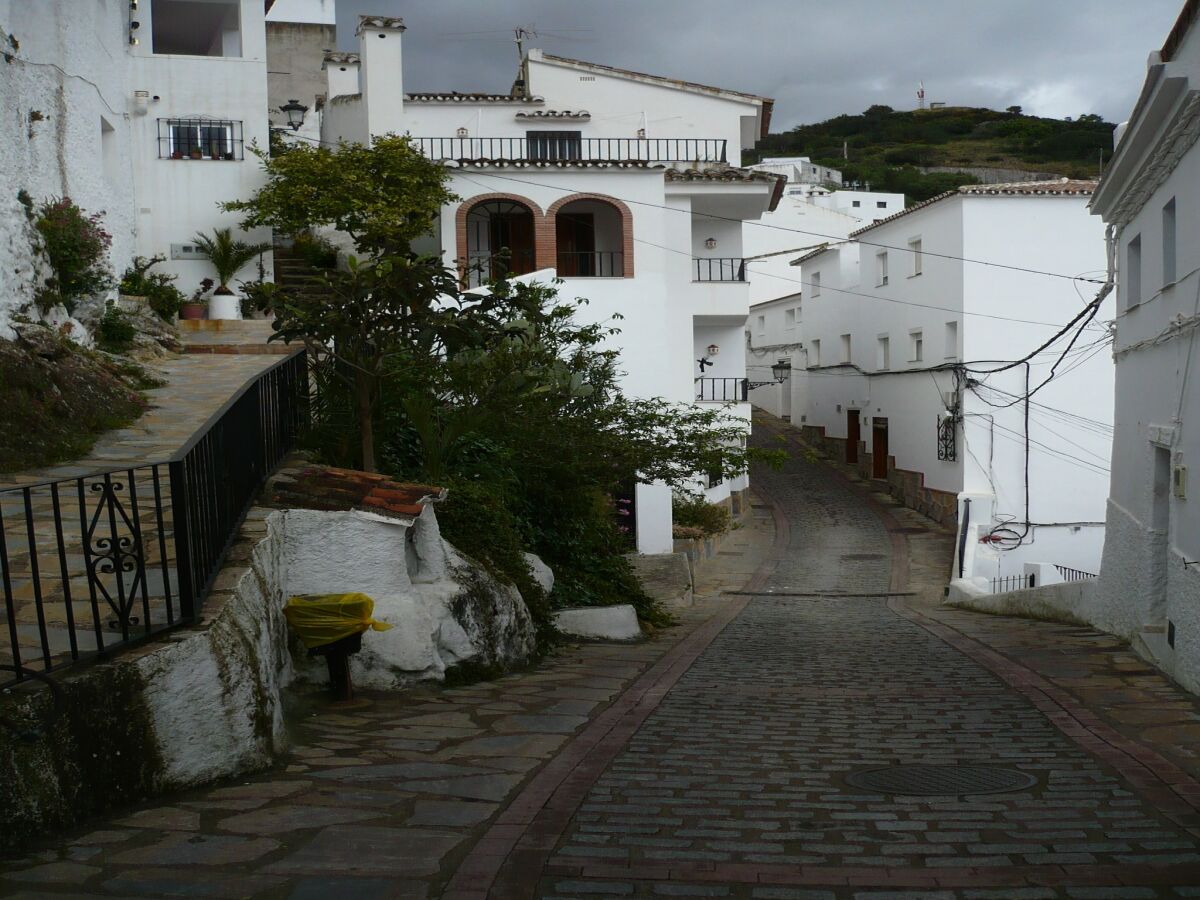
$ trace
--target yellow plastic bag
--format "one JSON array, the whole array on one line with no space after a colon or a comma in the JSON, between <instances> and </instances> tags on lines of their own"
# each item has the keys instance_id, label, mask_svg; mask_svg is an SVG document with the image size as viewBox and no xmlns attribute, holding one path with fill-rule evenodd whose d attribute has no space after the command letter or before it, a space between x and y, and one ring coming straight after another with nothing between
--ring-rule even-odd
<instances>
[{"instance_id":1,"label":"yellow plastic bag","mask_svg":"<svg viewBox=\"0 0 1200 900\"><path fill-rule=\"evenodd\" d=\"M307 648L319 647L370 629L381 631L389 630L394 626L372 619L374 602L370 597L361 593L293 596L285 603L284 614L289 624L295 631Z\"/></svg>"}]
</instances>

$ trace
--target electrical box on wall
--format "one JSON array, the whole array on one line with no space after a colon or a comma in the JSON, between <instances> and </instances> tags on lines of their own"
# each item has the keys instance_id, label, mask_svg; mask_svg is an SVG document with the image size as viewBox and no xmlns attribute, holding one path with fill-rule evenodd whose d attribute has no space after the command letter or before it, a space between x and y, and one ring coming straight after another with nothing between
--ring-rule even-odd
<instances>
[{"instance_id":1,"label":"electrical box on wall","mask_svg":"<svg viewBox=\"0 0 1200 900\"><path fill-rule=\"evenodd\" d=\"M1187 489L1187 466L1178 464L1173 467L1172 485L1174 497L1181 500L1186 499Z\"/></svg>"},{"instance_id":2,"label":"electrical box on wall","mask_svg":"<svg viewBox=\"0 0 1200 900\"><path fill-rule=\"evenodd\" d=\"M170 245L170 258L173 260L203 260L207 258L196 244L176 244L174 243Z\"/></svg>"}]
</instances>

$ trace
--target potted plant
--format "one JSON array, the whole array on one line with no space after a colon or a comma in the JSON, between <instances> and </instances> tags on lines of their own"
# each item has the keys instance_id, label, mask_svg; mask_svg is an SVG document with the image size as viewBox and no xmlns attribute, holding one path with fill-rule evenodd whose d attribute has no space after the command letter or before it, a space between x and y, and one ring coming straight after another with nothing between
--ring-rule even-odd
<instances>
[{"instance_id":1,"label":"potted plant","mask_svg":"<svg viewBox=\"0 0 1200 900\"><path fill-rule=\"evenodd\" d=\"M171 153L171 159L176 160L181 160L183 157L183 153L181 150L177 149Z\"/></svg>"},{"instance_id":2,"label":"potted plant","mask_svg":"<svg viewBox=\"0 0 1200 900\"><path fill-rule=\"evenodd\" d=\"M269 245L264 243L252 244L237 240L233 237L232 228L213 229L212 235L196 234L194 241L201 252L209 259L217 273L217 285L209 304L209 319L240 319L240 301L238 296L229 286L237 272L255 257L269 249Z\"/></svg>"},{"instance_id":3,"label":"potted plant","mask_svg":"<svg viewBox=\"0 0 1200 900\"><path fill-rule=\"evenodd\" d=\"M179 317L183 319L204 319L208 303L204 296L214 285L213 279L206 278L201 281L199 286L193 293L190 299L180 306Z\"/></svg>"},{"instance_id":4,"label":"potted plant","mask_svg":"<svg viewBox=\"0 0 1200 900\"><path fill-rule=\"evenodd\" d=\"M190 158L196 160L203 159L203 154L200 148L196 147L190 151Z\"/></svg>"}]
</instances>

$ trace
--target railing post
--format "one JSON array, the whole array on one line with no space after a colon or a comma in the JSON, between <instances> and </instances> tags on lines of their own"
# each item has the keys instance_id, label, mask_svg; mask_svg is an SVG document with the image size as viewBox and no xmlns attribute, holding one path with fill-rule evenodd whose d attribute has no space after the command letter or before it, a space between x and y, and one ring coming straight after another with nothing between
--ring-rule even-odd
<instances>
[{"instance_id":1,"label":"railing post","mask_svg":"<svg viewBox=\"0 0 1200 900\"><path fill-rule=\"evenodd\" d=\"M190 539L190 529L186 467L185 460L177 460L169 463L169 476L171 495L172 523L181 621L193 620L196 616L196 591Z\"/></svg>"}]
</instances>

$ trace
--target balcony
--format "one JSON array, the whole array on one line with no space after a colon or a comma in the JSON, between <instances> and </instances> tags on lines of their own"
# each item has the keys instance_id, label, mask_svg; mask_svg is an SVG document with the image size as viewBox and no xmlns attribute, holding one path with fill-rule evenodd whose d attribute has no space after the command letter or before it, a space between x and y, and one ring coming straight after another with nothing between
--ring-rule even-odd
<instances>
[{"instance_id":1,"label":"balcony","mask_svg":"<svg viewBox=\"0 0 1200 900\"><path fill-rule=\"evenodd\" d=\"M656 163L727 163L727 140L696 138L598 138L536 136L531 138L510 137L414 137L413 142L428 158L442 160L601 161L630 161Z\"/></svg>"},{"instance_id":2,"label":"balcony","mask_svg":"<svg viewBox=\"0 0 1200 900\"><path fill-rule=\"evenodd\" d=\"M695 401L700 402L714 402L725 403L748 402L749 383L747 378L727 377L697 377L695 381Z\"/></svg>"},{"instance_id":3,"label":"balcony","mask_svg":"<svg viewBox=\"0 0 1200 900\"><path fill-rule=\"evenodd\" d=\"M580 277L603 278L618 278L624 276L624 254L620 251L557 251L557 273L559 277L568 278Z\"/></svg>"},{"instance_id":4,"label":"balcony","mask_svg":"<svg viewBox=\"0 0 1200 900\"><path fill-rule=\"evenodd\" d=\"M747 282L745 260L742 258L693 258L693 281L700 282Z\"/></svg>"}]
</instances>

